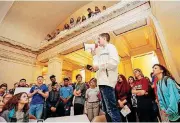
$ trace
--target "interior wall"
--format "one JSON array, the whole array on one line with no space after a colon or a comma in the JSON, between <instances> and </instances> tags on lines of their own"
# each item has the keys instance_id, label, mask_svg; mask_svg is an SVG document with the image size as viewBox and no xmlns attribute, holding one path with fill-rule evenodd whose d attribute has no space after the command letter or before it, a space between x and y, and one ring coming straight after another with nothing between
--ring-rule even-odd
<instances>
[{"instance_id":1,"label":"interior wall","mask_svg":"<svg viewBox=\"0 0 180 123\"><path fill-rule=\"evenodd\" d=\"M36 82L36 77L37 79L36 73L39 74L40 72L40 68L38 73L38 71L37 71L35 66L25 64L12 61L3 59L0 59L0 65L1 63L0 71L1 75L0 73L0 83L7 83L8 85L8 89L11 88L13 88L13 84L16 82L19 82L20 79L25 78L27 81L27 83L32 83Z\"/></svg>"},{"instance_id":2,"label":"interior wall","mask_svg":"<svg viewBox=\"0 0 180 123\"><path fill-rule=\"evenodd\" d=\"M157 58L153 53L153 52L149 53L148 53L133 57L132 58L132 63L133 69L137 68L141 69L145 77L146 76L150 78L150 73L152 72L152 68L154 64L159 63L158 59Z\"/></svg>"},{"instance_id":3,"label":"interior wall","mask_svg":"<svg viewBox=\"0 0 180 123\"><path fill-rule=\"evenodd\" d=\"M179 10L180 6L180 2L178 1L151 1L152 11L153 14L156 18L159 24L165 38L166 44L168 49L162 49L162 51L169 50L170 55L166 56L168 54L163 54L168 58L167 60L173 59L171 60L175 63L167 64L167 65L170 70L175 68L176 70L177 68L177 75L178 73L180 78L180 58L178 52L179 52L180 44L180 40L179 42L180 37L179 32L180 26L179 22L180 18ZM176 66L172 68L172 65L174 65ZM167 56L171 56L171 58L169 57ZM162 45L161 43L160 45Z\"/></svg>"}]
</instances>

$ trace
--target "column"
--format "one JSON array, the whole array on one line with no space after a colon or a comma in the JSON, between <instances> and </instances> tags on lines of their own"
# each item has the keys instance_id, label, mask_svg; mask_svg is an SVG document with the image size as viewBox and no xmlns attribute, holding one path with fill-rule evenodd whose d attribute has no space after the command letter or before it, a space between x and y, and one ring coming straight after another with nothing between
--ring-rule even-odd
<instances>
[{"instance_id":1,"label":"column","mask_svg":"<svg viewBox=\"0 0 180 123\"><path fill-rule=\"evenodd\" d=\"M128 78L128 77L133 75L133 71L131 59L129 56L128 58L124 58L121 60L122 64L123 65L119 65L124 67L123 70L125 77ZM120 62L120 64L121 64L121 63ZM123 74L123 73L122 72L122 74Z\"/></svg>"},{"instance_id":2,"label":"column","mask_svg":"<svg viewBox=\"0 0 180 123\"><path fill-rule=\"evenodd\" d=\"M36 83L37 79L38 76L42 76L43 67L44 66L39 63L37 61L34 67L33 77L33 81L29 83Z\"/></svg>"},{"instance_id":3,"label":"column","mask_svg":"<svg viewBox=\"0 0 180 123\"><path fill-rule=\"evenodd\" d=\"M63 58L59 56L55 56L55 57L49 59L48 66L48 71L46 83L50 83L50 79L49 78L51 75L55 75L56 76L56 80L58 83L62 82L62 70Z\"/></svg>"}]
</instances>

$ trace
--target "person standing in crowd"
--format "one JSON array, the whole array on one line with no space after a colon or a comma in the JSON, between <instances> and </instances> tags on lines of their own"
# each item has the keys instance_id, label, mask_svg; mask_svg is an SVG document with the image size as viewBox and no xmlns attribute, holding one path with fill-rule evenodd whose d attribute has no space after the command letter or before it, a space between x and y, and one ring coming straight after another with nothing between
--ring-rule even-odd
<instances>
[{"instance_id":1,"label":"person standing in crowd","mask_svg":"<svg viewBox=\"0 0 180 123\"><path fill-rule=\"evenodd\" d=\"M66 116L70 116L71 104L71 100L73 93L73 87L69 85L69 79L68 78L64 78L64 85L60 90L60 99L62 103L63 106L62 106L64 109L64 115Z\"/></svg>"},{"instance_id":2,"label":"person standing in crowd","mask_svg":"<svg viewBox=\"0 0 180 123\"><path fill-rule=\"evenodd\" d=\"M77 25L81 23L81 19L80 15L77 19L76 24Z\"/></svg>"},{"instance_id":3,"label":"person standing in crowd","mask_svg":"<svg viewBox=\"0 0 180 123\"><path fill-rule=\"evenodd\" d=\"M119 109L117 108L116 103L117 103L115 95L115 85L117 81L118 73L119 56L115 46L109 43L110 41L110 35L107 33L103 33L99 35L98 43L101 48L99 52L96 54L95 55L93 59L99 64L95 65L92 65L94 66L90 69L95 72L97 72L97 79L101 95L102 99L102 103L104 111L106 115L107 122L120 122L121 120ZM93 52L92 50L92 54L94 54Z\"/></svg>"},{"instance_id":4,"label":"person standing in crowd","mask_svg":"<svg viewBox=\"0 0 180 123\"><path fill-rule=\"evenodd\" d=\"M19 82L18 87L26 87L26 79L21 79Z\"/></svg>"},{"instance_id":5,"label":"person standing in crowd","mask_svg":"<svg viewBox=\"0 0 180 123\"><path fill-rule=\"evenodd\" d=\"M3 97L0 97L0 117L3 109L4 104L3 99Z\"/></svg>"},{"instance_id":6,"label":"person standing in crowd","mask_svg":"<svg viewBox=\"0 0 180 123\"><path fill-rule=\"evenodd\" d=\"M18 82L16 82L15 84L14 82L14 87L13 88L9 90L9 93L13 95L15 91L16 87L18 87Z\"/></svg>"},{"instance_id":7,"label":"person standing in crowd","mask_svg":"<svg viewBox=\"0 0 180 123\"><path fill-rule=\"evenodd\" d=\"M82 76L80 74L76 75L77 84L76 82L74 93L73 93L75 97L74 98L74 115L79 115L83 114L84 110L85 96L86 90L86 86L84 82L82 82Z\"/></svg>"},{"instance_id":8,"label":"person standing in crowd","mask_svg":"<svg viewBox=\"0 0 180 123\"><path fill-rule=\"evenodd\" d=\"M5 94L3 97L3 101L5 105L10 99L11 99L13 95L9 93Z\"/></svg>"},{"instance_id":9,"label":"person standing in crowd","mask_svg":"<svg viewBox=\"0 0 180 123\"><path fill-rule=\"evenodd\" d=\"M153 114L154 122L158 122L158 119L157 119L159 111L158 107L156 101L155 103L156 97L154 91L154 89L152 87L153 84L148 77L143 77L147 80L148 80L149 85L148 86L148 96L152 99L153 107Z\"/></svg>"},{"instance_id":10,"label":"person standing in crowd","mask_svg":"<svg viewBox=\"0 0 180 123\"><path fill-rule=\"evenodd\" d=\"M46 103L47 101L47 117L57 117L58 116L57 109L59 101L59 96L60 98L59 94L58 87L57 83L52 83L52 89L49 93L49 98L48 96Z\"/></svg>"},{"instance_id":11,"label":"person standing in crowd","mask_svg":"<svg viewBox=\"0 0 180 123\"><path fill-rule=\"evenodd\" d=\"M70 29L69 23L68 25L67 22L64 26L64 30L66 30Z\"/></svg>"},{"instance_id":12,"label":"person standing in crowd","mask_svg":"<svg viewBox=\"0 0 180 123\"><path fill-rule=\"evenodd\" d=\"M131 95L132 109L131 111L133 119L132 117L133 120L134 118L134 121L138 122L137 111L137 99L135 94L131 93L133 95ZM128 81L129 85L131 86L131 90L132 90L134 86L135 80L133 76L129 76Z\"/></svg>"},{"instance_id":13,"label":"person standing in crowd","mask_svg":"<svg viewBox=\"0 0 180 123\"><path fill-rule=\"evenodd\" d=\"M101 12L99 8L96 6L95 7L95 12L94 13L95 15Z\"/></svg>"},{"instance_id":14,"label":"person standing in crowd","mask_svg":"<svg viewBox=\"0 0 180 123\"><path fill-rule=\"evenodd\" d=\"M106 6L103 6L103 10L106 10Z\"/></svg>"},{"instance_id":15,"label":"person standing in crowd","mask_svg":"<svg viewBox=\"0 0 180 123\"><path fill-rule=\"evenodd\" d=\"M57 88L59 91L59 86L57 82L56 81L56 76L55 75L51 75L50 78L51 82L52 83L48 84L48 90L51 91L52 89L52 85L53 85L57 84Z\"/></svg>"},{"instance_id":16,"label":"person standing in crowd","mask_svg":"<svg viewBox=\"0 0 180 123\"><path fill-rule=\"evenodd\" d=\"M179 91L180 91L177 87L177 84L175 80L167 69L163 66L159 64L155 64L153 67L153 72L156 77L157 75L158 81L159 79L157 86L158 98L160 106L161 109L163 114L166 116L168 116L168 118L170 121L171 122L180 122L180 96Z\"/></svg>"},{"instance_id":17,"label":"person standing in crowd","mask_svg":"<svg viewBox=\"0 0 180 123\"><path fill-rule=\"evenodd\" d=\"M71 18L70 21L70 28L73 28L75 25L74 18Z\"/></svg>"},{"instance_id":18,"label":"person standing in crowd","mask_svg":"<svg viewBox=\"0 0 180 123\"><path fill-rule=\"evenodd\" d=\"M7 89L7 85L3 84L1 84L0 87L0 96L4 96L4 94L5 94Z\"/></svg>"},{"instance_id":19,"label":"person standing in crowd","mask_svg":"<svg viewBox=\"0 0 180 123\"><path fill-rule=\"evenodd\" d=\"M126 79L124 75L120 74L119 76L118 74L118 80L115 87L115 92L118 104L118 107L120 108L120 112L124 106L127 105L130 110L132 110L131 94L131 88ZM137 119L133 119L132 112L125 117L121 114L122 122L133 122Z\"/></svg>"},{"instance_id":20,"label":"person standing in crowd","mask_svg":"<svg viewBox=\"0 0 180 123\"><path fill-rule=\"evenodd\" d=\"M88 18L92 18L90 17L94 16L94 12L89 8L87 9L88 13Z\"/></svg>"},{"instance_id":21,"label":"person standing in crowd","mask_svg":"<svg viewBox=\"0 0 180 123\"><path fill-rule=\"evenodd\" d=\"M158 99L157 90L157 84L158 80L157 76L155 76L153 72L150 74L150 75L152 79L152 86L151 87L153 88L155 95L155 103L156 103L158 107L158 111L157 109L158 113L157 111L158 118L160 122L168 122L168 120L167 116L166 116L160 112L160 108Z\"/></svg>"},{"instance_id":22,"label":"person standing in crowd","mask_svg":"<svg viewBox=\"0 0 180 123\"><path fill-rule=\"evenodd\" d=\"M32 87L30 90L29 97L33 97L32 98L30 106L30 114L35 116L37 119L41 119L41 118L43 111L43 107L45 100L46 99L47 99L49 95L48 88L45 84L43 84L44 79L43 76L38 76L37 79L37 85Z\"/></svg>"},{"instance_id":23,"label":"person standing in crowd","mask_svg":"<svg viewBox=\"0 0 180 123\"><path fill-rule=\"evenodd\" d=\"M153 112L154 114L153 110L153 106L152 99L149 95L149 91L148 93L149 87L149 83L147 79L145 79L143 74L141 70L139 69L134 69L134 75L136 79L135 84L134 82L134 86L132 90L132 93L136 95L137 99L137 108L138 118L140 122L152 122L154 121Z\"/></svg>"},{"instance_id":24,"label":"person standing in crowd","mask_svg":"<svg viewBox=\"0 0 180 123\"><path fill-rule=\"evenodd\" d=\"M1 116L8 122L29 122L29 105L28 103L29 101L27 93L23 92L21 93L19 93L15 95L4 105L3 109L2 113L3 112Z\"/></svg>"},{"instance_id":25,"label":"person standing in crowd","mask_svg":"<svg viewBox=\"0 0 180 123\"><path fill-rule=\"evenodd\" d=\"M82 22L83 22L87 19L86 18L83 14L82 18Z\"/></svg>"},{"instance_id":26,"label":"person standing in crowd","mask_svg":"<svg viewBox=\"0 0 180 123\"><path fill-rule=\"evenodd\" d=\"M100 108L100 104L99 100L100 101L98 97L99 91L98 87L97 86L97 80L96 78L92 78L89 83L90 87L91 88L87 89L86 94L86 109L84 110L87 110L87 115L90 121L92 121L93 118L99 115Z\"/></svg>"}]
</instances>

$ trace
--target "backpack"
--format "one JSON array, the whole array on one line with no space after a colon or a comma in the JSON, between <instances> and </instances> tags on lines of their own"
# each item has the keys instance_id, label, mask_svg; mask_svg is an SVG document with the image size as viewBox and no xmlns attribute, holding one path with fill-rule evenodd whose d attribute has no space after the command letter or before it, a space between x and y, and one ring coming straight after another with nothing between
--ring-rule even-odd
<instances>
[{"instance_id":1,"label":"backpack","mask_svg":"<svg viewBox=\"0 0 180 123\"><path fill-rule=\"evenodd\" d=\"M180 84L178 83L174 80L175 82L176 88L178 89L179 95L180 93ZM165 82L166 88L167 86L167 79L171 77L166 76L168 77L163 78L166 80L164 80ZM180 116L180 101L178 104L178 112ZM161 91L162 95L163 95L162 89ZM164 95L163 98L164 99ZM164 101L165 101L166 100L164 100Z\"/></svg>"},{"instance_id":2,"label":"backpack","mask_svg":"<svg viewBox=\"0 0 180 123\"><path fill-rule=\"evenodd\" d=\"M178 91L180 95L180 84L178 83L174 80L175 82L175 84L178 90ZM165 84L167 88L167 79L171 77L169 77L168 76L164 78Z\"/></svg>"}]
</instances>

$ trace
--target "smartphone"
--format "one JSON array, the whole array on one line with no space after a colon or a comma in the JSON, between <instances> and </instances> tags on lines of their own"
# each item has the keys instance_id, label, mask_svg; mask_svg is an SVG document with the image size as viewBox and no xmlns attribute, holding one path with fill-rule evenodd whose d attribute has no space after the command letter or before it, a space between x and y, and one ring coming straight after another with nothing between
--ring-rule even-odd
<instances>
[{"instance_id":1,"label":"smartphone","mask_svg":"<svg viewBox=\"0 0 180 123\"><path fill-rule=\"evenodd\" d=\"M87 65L86 68L91 71L92 70L92 66L91 65Z\"/></svg>"}]
</instances>

